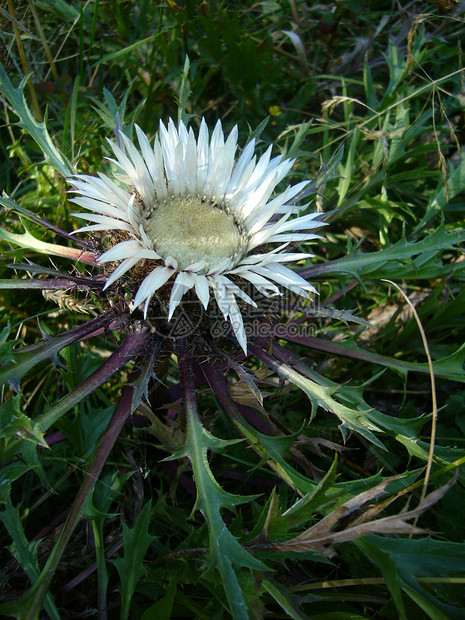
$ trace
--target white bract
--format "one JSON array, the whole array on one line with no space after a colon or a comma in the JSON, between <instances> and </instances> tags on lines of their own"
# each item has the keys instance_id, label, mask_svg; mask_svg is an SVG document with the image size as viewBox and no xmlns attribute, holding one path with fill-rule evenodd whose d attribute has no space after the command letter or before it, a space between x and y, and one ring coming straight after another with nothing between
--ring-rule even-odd
<instances>
[{"instance_id":1,"label":"white bract","mask_svg":"<svg viewBox=\"0 0 465 620\"><path fill-rule=\"evenodd\" d=\"M279 156L271 159L271 147L256 161L254 140L250 141L236 162L237 126L233 129L226 140L219 120L210 139L206 123L202 119L197 140L192 129L180 123L178 129L171 119L167 128L162 124L152 147L143 131L136 126L139 148L120 131L120 145L110 142L115 158L111 160L122 170L114 180L101 173L96 176L79 175L69 180L78 196L70 200L91 212L76 215L93 223L75 231L126 231L128 237L104 252L97 261L101 263L120 262L106 281L106 289L141 260L153 267L141 283L133 301L133 309L141 307L146 317L154 293L173 278L167 320L171 318L186 292L193 289L204 308L208 307L211 292L225 319L230 321L238 342L246 353L247 339L237 298L253 306L257 305L236 282L247 280L264 296L280 294L280 285L306 298L315 288L283 263L310 257L308 253L284 251L290 242L308 241L318 236L307 232L324 224L319 213L290 217L299 210L293 200L306 185L308 180L288 187L282 194L270 199L275 187L290 171L294 161ZM280 244L270 251L261 250L264 244Z\"/></svg>"}]
</instances>

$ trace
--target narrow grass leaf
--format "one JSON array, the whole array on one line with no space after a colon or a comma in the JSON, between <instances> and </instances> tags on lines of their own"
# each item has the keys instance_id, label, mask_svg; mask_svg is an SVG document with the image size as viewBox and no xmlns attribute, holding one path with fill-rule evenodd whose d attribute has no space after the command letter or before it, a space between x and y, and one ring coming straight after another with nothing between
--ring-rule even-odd
<instances>
[{"instance_id":1,"label":"narrow grass leaf","mask_svg":"<svg viewBox=\"0 0 465 620\"><path fill-rule=\"evenodd\" d=\"M121 605L120 616L121 620L125 620L130 617L130 608L131 602L136 586L146 571L143 562L147 551L154 537L148 533L151 511L151 500L142 509L137 517L133 528L129 528L126 524L123 524L123 529L124 553L123 557L112 561L119 573L121 584Z\"/></svg>"},{"instance_id":2,"label":"narrow grass leaf","mask_svg":"<svg viewBox=\"0 0 465 620\"><path fill-rule=\"evenodd\" d=\"M4 512L0 512L0 519L3 523L12 539L13 543L9 546L9 550L18 562L25 572L33 585L38 580L40 572L37 554L40 541L29 542L26 537L22 525L18 507L13 507L11 503L7 501ZM44 600L44 606L49 616L53 620L60 620L60 615L50 593L48 593ZM15 613L15 617L19 617Z\"/></svg>"}]
</instances>

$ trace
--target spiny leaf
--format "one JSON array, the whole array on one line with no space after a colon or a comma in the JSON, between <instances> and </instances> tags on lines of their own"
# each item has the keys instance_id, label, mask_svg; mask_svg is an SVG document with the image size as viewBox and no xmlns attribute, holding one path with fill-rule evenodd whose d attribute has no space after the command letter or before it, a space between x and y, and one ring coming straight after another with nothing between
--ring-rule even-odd
<instances>
[{"instance_id":1,"label":"spiny leaf","mask_svg":"<svg viewBox=\"0 0 465 620\"><path fill-rule=\"evenodd\" d=\"M214 477L208 462L207 454L209 449L216 452L220 452L226 447L239 441L237 440L222 440L215 437L205 429L198 418L190 418L185 446L183 448L183 455L188 457L193 465L195 482L198 490L197 507L203 512L206 507L204 502L208 502L208 510L215 508L219 513L222 508L234 509L238 505L255 499L259 496L241 496L229 493L223 490Z\"/></svg>"},{"instance_id":2,"label":"spiny leaf","mask_svg":"<svg viewBox=\"0 0 465 620\"><path fill-rule=\"evenodd\" d=\"M19 383L22 378L29 370L42 361L48 358L51 359L62 349L70 344L77 341L103 326L111 322L114 313L111 311L102 314L94 320L87 322L57 336L39 342L35 344L15 352L11 361L3 366L0 370L0 384L8 383L15 389L19 389Z\"/></svg>"},{"instance_id":3,"label":"spiny leaf","mask_svg":"<svg viewBox=\"0 0 465 620\"><path fill-rule=\"evenodd\" d=\"M312 492L301 498L283 513L279 512L270 516L268 524L268 529L266 533L271 538L277 538L306 521L312 518L317 510L321 510L324 505L329 501L334 501L337 496L337 492L333 486L337 475L337 458L336 456L330 468L323 478L315 487Z\"/></svg>"},{"instance_id":4,"label":"spiny leaf","mask_svg":"<svg viewBox=\"0 0 465 620\"><path fill-rule=\"evenodd\" d=\"M398 435L395 439L406 447L410 455L414 456L417 458L427 461L430 447L430 444L419 439L412 438ZM434 450L434 457L436 461L444 463L444 464L453 462L464 457L464 450L459 448L444 446L446 447L435 445Z\"/></svg>"},{"instance_id":5,"label":"spiny leaf","mask_svg":"<svg viewBox=\"0 0 465 620\"><path fill-rule=\"evenodd\" d=\"M261 457L265 460L270 468L293 489L302 494L311 493L315 487L315 483L294 469L286 460L284 456L289 450L291 446L295 441L296 435L290 435L274 437L261 433L255 429L241 416L236 414L236 417L232 421L238 429L247 439L251 446L256 452Z\"/></svg>"},{"instance_id":6,"label":"spiny leaf","mask_svg":"<svg viewBox=\"0 0 465 620\"><path fill-rule=\"evenodd\" d=\"M75 169L60 151L56 148L51 139L46 126L44 122L37 122L30 110L24 96L24 88L30 76L23 78L18 88L14 88L1 63L0 64L0 91L6 98L10 104L13 111L20 119L18 123L37 143L42 151L47 161L65 177L69 176L75 173Z\"/></svg>"},{"instance_id":7,"label":"spiny leaf","mask_svg":"<svg viewBox=\"0 0 465 620\"><path fill-rule=\"evenodd\" d=\"M92 249L92 244L85 240L72 235L53 223L42 218L22 206L18 204L7 195L5 191L0 198L0 205L4 206L6 209L17 213L24 218L36 224L42 228L49 230L66 239L74 244L77 244L90 250Z\"/></svg>"},{"instance_id":8,"label":"spiny leaf","mask_svg":"<svg viewBox=\"0 0 465 620\"><path fill-rule=\"evenodd\" d=\"M191 463L197 491L197 498L194 508L201 511L208 525L210 544L210 552L211 566L217 569L220 573L232 615L237 620L248 620L249 616L244 596L234 567L244 567L261 571L268 570L266 566L252 555L248 553L226 526L221 514L223 508L233 509L237 505L256 498L257 496L242 497L224 491L214 477L208 462L208 450L222 449L225 444L224 440L219 440L205 430L198 416L194 392L191 362L183 347L179 354L179 363L184 389L184 404L187 422L187 434L183 454L187 456Z\"/></svg>"},{"instance_id":9,"label":"spiny leaf","mask_svg":"<svg viewBox=\"0 0 465 620\"><path fill-rule=\"evenodd\" d=\"M336 355L341 355L391 368L406 378L408 371L429 374L430 370L427 362L422 363L405 361L371 352L363 349L350 342L335 342L316 337L295 336L291 334L286 334L285 339L291 341L297 342L302 345L324 351ZM441 377L460 382L465 382L465 372L463 366L465 359L465 344L463 344L452 354L433 362L434 371L436 376Z\"/></svg>"},{"instance_id":10,"label":"spiny leaf","mask_svg":"<svg viewBox=\"0 0 465 620\"><path fill-rule=\"evenodd\" d=\"M311 305L307 307L302 307L297 310L307 315L315 316L321 318L327 318L341 321L347 324L347 323L351 322L363 325L369 327L374 327L369 322L362 318L354 315L352 311L348 310L340 310L332 308L320 307L313 308Z\"/></svg>"},{"instance_id":11,"label":"spiny leaf","mask_svg":"<svg viewBox=\"0 0 465 620\"><path fill-rule=\"evenodd\" d=\"M19 437L36 445L40 445L45 448L48 448L48 445L44 438L39 426L21 411L21 399L20 395L16 395L5 402L5 404L0 406L0 439L3 438L7 440Z\"/></svg>"},{"instance_id":12,"label":"spiny leaf","mask_svg":"<svg viewBox=\"0 0 465 620\"><path fill-rule=\"evenodd\" d=\"M312 407L311 418L315 415L316 409L320 407L337 415L341 421L340 429L345 438L346 428L358 432L380 448L385 449L381 441L371 431L382 431L381 427L374 423L368 416L370 409L355 409L347 406L332 397L339 390L338 386L329 387L321 385L304 376L288 365L279 361L253 344L249 344L250 351L270 367L274 369L282 378L286 379L303 390L311 402Z\"/></svg>"},{"instance_id":13,"label":"spiny leaf","mask_svg":"<svg viewBox=\"0 0 465 620\"><path fill-rule=\"evenodd\" d=\"M350 407L354 406L366 411L366 417L384 431L388 431L403 436L412 437L416 437L426 423L430 420L431 416L427 415L404 419L387 415L369 406L363 398L363 394L365 387L381 376L383 371L379 372L366 382L358 386L339 385L327 379L318 373L301 364L296 364L295 367L304 374L318 383L328 387L336 387L337 391L338 399Z\"/></svg>"},{"instance_id":14,"label":"spiny leaf","mask_svg":"<svg viewBox=\"0 0 465 620\"><path fill-rule=\"evenodd\" d=\"M465 241L465 231L461 230L448 232L443 222L434 232L417 242L412 242L404 238L388 248L375 252L363 253L359 249L343 258L300 270L298 274L305 278L323 274L347 274L357 277L361 275L373 278L379 278L392 273L392 267L386 270L383 265L393 262L399 264L425 252L435 252L436 254L448 249L458 249L457 245Z\"/></svg>"},{"instance_id":15,"label":"spiny leaf","mask_svg":"<svg viewBox=\"0 0 465 620\"><path fill-rule=\"evenodd\" d=\"M24 226L25 232L21 234L12 233L0 228L0 240L6 241L11 244L30 249L43 254L55 256L59 256L73 260L77 260L89 264L96 265L95 256L90 252L86 252L80 249L68 247L63 245L53 244L42 241L30 233L28 229Z\"/></svg>"}]
</instances>

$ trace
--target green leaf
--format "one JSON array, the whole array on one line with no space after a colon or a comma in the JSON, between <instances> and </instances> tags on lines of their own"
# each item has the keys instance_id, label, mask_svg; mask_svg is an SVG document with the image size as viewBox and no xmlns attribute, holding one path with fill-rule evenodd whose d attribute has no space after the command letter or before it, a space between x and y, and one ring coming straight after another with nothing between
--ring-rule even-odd
<instances>
[{"instance_id":1,"label":"green leaf","mask_svg":"<svg viewBox=\"0 0 465 620\"><path fill-rule=\"evenodd\" d=\"M420 608L433 620L451 620L451 617L444 614L439 611L437 607L415 590L406 586L404 588L405 592L409 595L412 600L417 603Z\"/></svg>"},{"instance_id":2,"label":"green leaf","mask_svg":"<svg viewBox=\"0 0 465 620\"><path fill-rule=\"evenodd\" d=\"M8 341L8 336L10 332L10 328L8 324L6 327L4 327L0 334L0 367L7 363L13 361L14 357L12 350L20 341Z\"/></svg>"},{"instance_id":3,"label":"green leaf","mask_svg":"<svg viewBox=\"0 0 465 620\"><path fill-rule=\"evenodd\" d=\"M285 155L286 159L291 159L299 157L302 153L300 147L306 138L309 131L314 120L309 120L311 121L301 123L292 143Z\"/></svg>"},{"instance_id":4,"label":"green leaf","mask_svg":"<svg viewBox=\"0 0 465 620\"><path fill-rule=\"evenodd\" d=\"M93 332L101 326L105 325L107 314L103 313L98 318L87 322L57 336L53 337L49 337L33 345L29 346L14 353L12 361L0 368L0 384L10 383L15 389L19 389L19 382L26 373L36 365L48 358L54 360L57 353L65 347Z\"/></svg>"},{"instance_id":5,"label":"green leaf","mask_svg":"<svg viewBox=\"0 0 465 620\"><path fill-rule=\"evenodd\" d=\"M18 88L14 88L6 72L0 62L0 91L6 98L10 104L13 111L20 119L18 123L36 142L42 151L47 161L65 177L75 174L75 169L60 151L56 148L51 139L47 129L45 123L36 121L28 106L24 96L24 88L30 76L27 76L22 80Z\"/></svg>"},{"instance_id":6,"label":"green leaf","mask_svg":"<svg viewBox=\"0 0 465 620\"><path fill-rule=\"evenodd\" d=\"M101 57L92 67L95 67L101 64L106 63L112 60L123 57L133 50L141 46L145 45L154 41L162 34L162 31L153 33L153 34L148 37L135 42L125 47L109 53Z\"/></svg>"},{"instance_id":7,"label":"green leaf","mask_svg":"<svg viewBox=\"0 0 465 620\"><path fill-rule=\"evenodd\" d=\"M178 123L183 122L187 125L194 115L187 112L187 106L192 92L190 88L189 72L190 70L190 61L189 56L186 55L183 69L181 73L181 82L179 90L179 95L177 99L178 113Z\"/></svg>"},{"instance_id":8,"label":"green leaf","mask_svg":"<svg viewBox=\"0 0 465 620\"><path fill-rule=\"evenodd\" d=\"M198 509L202 512L208 525L210 542L210 556L213 567L217 568L221 575L223 585L233 617L238 620L248 620L249 615L243 593L233 566L246 567L262 571L268 569L265 565L246 551L235 537L228 529L221 515L222 508L232 509L239 504L255 499L256 495L245 497L231 494L223 490L214 477L210 468L207 455L208 449L217 450L222 448L230 443L216 438L206 431L199 420L196 409L185 399L187 419L187 437L182 453L190 459L192 466L197 492L197 497L193 512Z\"/></svg>"},{"instance_id":9,"label":"green leaf","mask_svg":"<svg viewBox=\"0 0 465 620\"><path fill-rule=\"evenodd\" d=\"M7 503L9 500L11 485L15 480L19 478L29 470L26 464L21 462L12 462L0 468L0 503Z\"/></svg>"},{"instance_id":10,"label":"green leaf","mask_svg":"<svg viewBox=\"0 0 465 620\"><path fill-rule=\"evenodd\" d=\"M0 406L0 439L3 438L7 440L16 438L17 437L41 446L47 448L49 447L40 429L31 419L22 412L20 407L21 403L21 396L17 394Z\"/></svg>"},{"instance_id":11,"label":"green leaf","mask_svg":"<svg viewBox=\"0 0 465 620\"><path fill-rule=\"evenodd\" d=\"M358 141L359 131L354 130L351 138L349 147L347 151L347 158L345 164L341 163L338 170L340 177L339 185L337 190L338 196L338 201L337 206L340 206L344 201L350 186L354 169L354 162L356 145Z\"/></svg>"},{"instance_id":12,"label":"green leaf","mask_svg":"<svg viewBox=\"0 0 465 620\"><path fill-rule=\"evenodd\" d=\"M379 568L385 580L393 600L398 614L399 620L407 620L406 612L402 596L397 567L388 555L382 551L377 547L368 539L359 539L354 541L355 545L365 553Z\"/></svg>"},{"instance_id":13,"label":"green leaf","mask_svg":"<svg viewBox=\"0 0 465 620\"><path fill-rule=\"evenodd\" d=\"M330 411L338 416L342 423L340 427L341 431L344 437L347 429L353 430L362 435L380 448L385 449L383 443L373 434L373 430L379 432L383 429L377 424L372 421L369 407L365 408L366 403L359 403L360 409L347 406L335 399L333 395L338 391L339 387L328 387L319 384L304 376L286 364L278 364L275 369L282 377L290 381L304 391L312 405L312 418L319 406L328 411Z\"/></svg>"},{"instance_id":14,"label":"green leaf","mask_svg":"<svg viewBox=\"0 0 465 620\"><path fill-rule=\"evenodd\" d=\"M383 103L395 92L404 77L406 70L406 65L404 57L399 57L398 47L392 39L389 39L386 57L390 74L389 84L385 90L383 101L380 106L383 107Z\"/></svg>"},{"instance_id":15,"label":"green leaf","mask_svg":"<svg viewBox=\"0 0 465 620\"><path fill-rule=\"evenodd\" d=\"M119 573L121 584L121 605L120 616L121 620L129 619L130 607L131 601L137 584L146 571L143 562L146 553L154 537L148 534L148 528L150 523L151 501L149 501L140 512L132 529L123 523L123 528L124 556L112 561Z\"/></svg>"},{"instance_id":16,"label":"green leaf","mask_svg":"<svg viewBox=\"0 0 465 620\"><path fill-rule=\"evenodd\" d=\"M447 600L447 584L436 584L437 588L444 590L440 599L422 586L418 579L422 577L433 578L443 577L465 571L465 544L434 540L430 538L417 540L397 539L391 539L373 535L367 538L369 543L388 556L397 569L400 582L402 587L430 616L431 620L464 620L465 612L463 608L463 600L455 606L443 600ZM375 556L371 558L376 561Z\"/></svg>"},{"instance_id":17,"label":"green leaf","mask_svg":"<svg viewBox=\"0 0 465 620\"><path fill-rule=\"evenodd\" d=\"M315 513L322 508L323 505L328 503L329 499L328 494L329 493L333 502L336 496L333 486L337 476L337 456L328 471L323 478L315 487L312 492L301 498L283 513L277 512L269 518L268 534L271 539L276 539L286 534L292 529L313 518ZM343 492L341 488L340 492Z\"/></svg>"},{"instance_id":18,"label":"green leaf","mask_svg":"<svg viewBox=\"0 0 465 620\"><path fill-rule=\"evenodd\" d=\"M428 363L409 362L386 356L362 349L351 342L332 342L318 338L312 337L303 342L303 344L308 343L307 347L326 351L335 355L340 355L345 356L370 363L374 363L394 370L406 378L408 372L418 372L429 374L430 371ZM435 376L449 379L454 381L465 382L465 372L463 367L465 360L465 344L462 344L454 353L433 362Z\"/></svg>"},{"instance_id":19,"label":"green leaf","mask_svg":"<svg viewBox=\"0 0 465 620\"><path fill-rule=\"evenodd\" d=\"M275 437L263 434L255 429L241 416L237 414L237 418L233 422L238 429L247 439L251 446L257 453L261 457L266 460L269 467L283 480L292 488L306 494L314 492L315 483L296 470L286 461L285 457L295 440L296 435L291 435Z\"/></svg>"},{"instance_id":20,"label":"green leaf","mask_svg":"<svg viewBox=\"0 0 465 620\"><path fill-rule=\"evenodd\" d=\"M40 573L37 555L39 541L29 542L24 533L18 507L13 507L9 501L3 512L0 512L0 519L3 523L12 539L13 543L8 548L9 550L21 566L29 578L32 584L36 582ZM47 594L44 600L44 605L49 617L53 620L60 620L60 615L50 594Z\"/></svg>"},{"instance_id":21,"label":"green leaf","mask_svg":"<svg viewBox=\"0 0 465 620\"><path fill-rule=\"evenodd\" d=\"M133 474L133 472L128 472L121 476L117 476L117 472L113 472L108 474L97 481L95 488L92 495L89 494L83 504L82 511L84 517L90 520L100 521L106 518L114 516L112 513L108 513L111 504L118 496L122 488L127 481Z\"/></svg>"},{"instance_id":22,"label":"green leaf","mask_svg":"<svg viewBox=\"0 0 465 620\"><path fill-rule=\"evenodd\" d=\"M71 259L78 260L85 262L93 262L91 255L80 250L62 245L54 244L45 242L39 239L30 233L23 222L25 232L21 234L13 233L0 228L0 240L6 241L11 244L33 250L38 253L55 256L60 256Z\"/></svg>"},{"instance_id":23,"label":"green leaf","mask_svg":"<svg viewBox=\"0 0 465 620\"><path fill-rule=\"evenodd\" d=\"M60 430L67 438L78 454L86 461L91 455L101 437L106 430L114 408L112 405L108 407L92 408L89 410L85 407L80 408L79 415L72 417L62 417L58 422L58 426ZM37 419L40 429L44 426L40 415Z\"/></svg>"},{"instance_id":24,"label":"green leaf","mask_svg":"<svg viewBox=\"0 0 465 620\"><path fill-rule=\"evenodd\" d=\"M297 607L297 603L286 589L281 585L266 579L263 579L262 585L290 618L294 620L304 620L308 617L303 615Z\"/></svg>"},{"instance_id":25,"label":"green leaf","mask_svg":"<svg viewBox=\"0 0 465 620\"><path fill-rule=\"evenodd\" d=\"M434 232L417 242L410 242L405 237L388 248L375 252L369 252L365 253L357 250L342 258L302 270L298 273L305 277L309 277L322 274L348 274L357 278L361 275L375 279L394 274L396 268L388 264L402 265L402 261L408 261L415 256L428 252L440 253L445 250L454 249L458 250L457 246L465 240L465 230L460 230L448 232L443 222Z\"/></svg>"},{"instance_id":26,"label":"green leaf","mask_svg":"<svg viewBox=\"0 0 465 620\"><path fill-rule=\"evenodd\" d=\"M340 385L328 380L320 374L306 368L306 374L321 384L331 387L337 387L337 391L338 399L350 407L366 410L366 417L384 431L404 436L416 438L423 427L431 418L431 415L426 415L405 419L385 414L371 407L363 398L364 389L383 374L383 371L379 372L364 383L358 386Z\"/></svg>"},{"instance_id":27,"label":"green leaf","mask_svg":"<svg viewBox=\"0 0 465 620\"><path fill-rule=\"evenodd\" d=\"M299 309L306 315L315 316L321 318L328 318L334 320L339 320L347 324L351 322L363 325L369 327L373 327L369 322L362 318L354 315L352 310L342 310L326 307L313 308L310 306L305 306Z\"/></svg>"},{"instance_id":28,"label":"green leaf","mask_svg":"<svg viewBox=\"0 0 465 620\"><path fill-rule=\"evenodd\" d=\"M152 605L141 615L141 620L153 620L156 618L160 620L172 618L171 617L172 610L177 591L177 580L173 577L169 583L165 595Z\"/></svg>"},{"instance_id":29,"label":"green leaf","mask_svg":"<svg viewBox=\"0 0 465 620\"><path fill-rule=\"evenodd\" d=\"M454 168L450 165L446 181L447 189L442 179L440 180L436 189L431 195L423 217L414 232L416 232L423 228L436 214L447 211L447 207L450 200L463 191L465 184L465 155L462 151L458 165Z\"/></svg>"},{"instance_id":30,"label":"green leaf","mask_svg":"<svg viewBox=\"0 0 465 620\"><path fill-rule=\"evenodd\" d=\"M402 436L397 436L396 439L406 447L411 455L415 456L423 460L427 460L430 448L430 444L422 440L409 438ZM434 450L434 454L435 460L444 464L450 463L463 458L465 455L464 449L446 446L441 446L435 445Z\"/></svg>"},{"instance_id":31,"label":"green leaf","mask_svg":"<svg viewBox=\"0 0 465 620\"><path fill-rule=\"evenodd\" d=\"M108 512L111 504L117 497L125 483L132 474L132 472L128 472L122 476L117 476L117 472L113 472L98 480L92 495L88 495L83 503L82 510L83 516L91 521L93 529L97 567L99 611L107 608L107 589L109 578L105 553L105 546L104 529L105 519L115 516Z\"/></svg>"}]
</instances>

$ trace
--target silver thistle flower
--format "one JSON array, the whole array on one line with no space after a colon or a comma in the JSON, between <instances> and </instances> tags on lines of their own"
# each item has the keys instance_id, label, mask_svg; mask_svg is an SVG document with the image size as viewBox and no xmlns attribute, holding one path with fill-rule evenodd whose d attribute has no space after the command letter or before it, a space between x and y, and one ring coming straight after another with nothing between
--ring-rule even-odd
<instances>
[{"instance_id":1,"label":"silver thistle flower","mask_svg":"<svg viewBox=\"0 0 465 620\"><path fill-rule=\"evenodd\" d=\"M202 119L197 140L193 131L180 122L178 129L170 119L167 129L162 122L152 148L146 135L136 126L139 149L125 134L119 133L120 145L109 141L116 159L111 159L121 170L114 180L101 173L97 176L81 175L69 179L76 196L71 201L91 212L74 214L91 222L77 231L123 231L125 237L98 257L98 263L118 263L107 279L105 288L109 287L138 263L149 261L151 268L140 284L132 302L132 309L141 308L146 316L154 293L173 278L167 316L168 322L186 292L192 288L206 310L209 304L211 290L224 319L230 321L239 345L247 353L247 340L242 316L236 297L255 307L255 301L235 282L245 280L266 297L280 294L280 286L306 298L315 287L283 264L312 256L307 253L284 251L290 242L314 239L318 236L309 232L323 225L318 212L291 218L299 210L293 201L309 181L290 186L283 192L270 200L275 188L291 169L294 161L280 156L271 159L271 147L256 161L254 139L249 142L236 162L237 125L226 139L219 120L210 138L206 123ZM264 250L264 244L280 244L272 250Z\"/></svg>"}]
</instances>

